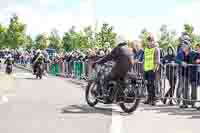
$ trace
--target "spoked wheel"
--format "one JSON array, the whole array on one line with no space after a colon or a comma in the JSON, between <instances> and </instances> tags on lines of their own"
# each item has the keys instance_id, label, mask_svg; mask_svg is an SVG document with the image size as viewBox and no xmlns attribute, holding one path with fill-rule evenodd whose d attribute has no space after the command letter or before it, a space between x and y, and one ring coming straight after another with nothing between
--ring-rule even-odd
<instances>
[{"instance_id":1,"label":"spoked wheel","mask_svg":"<svg viewBox=\"0 0 200 133\"><path fill-rule=\"evenodd\" d=\"M86 95L85 93L86 100L89 106L90 105L92 107L94 107L98 102L98 101L95 96L95 92L97 88L97 85L95 81L89 81L86 89L86 93L85 91Z\"/></svg>"},{"instance_id":2,"label":"spoked wheel","mask_svg":"<svg viewBox=\"0 0 200 133\"><path fill-rule=\"evenodd\" d=\"M140 102L140 100L136 91L126 89L124 94L125 94L124 100L125 101L119 104L122 110L127 113L131 113L136 110Z\"/></svg>"}]
</instances>

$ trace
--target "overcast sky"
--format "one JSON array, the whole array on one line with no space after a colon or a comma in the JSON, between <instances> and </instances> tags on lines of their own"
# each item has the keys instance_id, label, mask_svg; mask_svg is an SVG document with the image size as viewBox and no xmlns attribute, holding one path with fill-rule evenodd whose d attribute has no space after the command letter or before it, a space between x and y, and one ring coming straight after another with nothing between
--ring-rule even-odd
<instances>
[{"instance_id":1,"label":"overcast sky","mask_svg":"<svg viewBox=\"0 0 200 133\"><path fill-rule=\"evenodd\" d=\"M15 12L19 15L23 22L27 24L27 33L33 36L39 33L51 31L53 28L57 28L61 34L69 29L73 24L79 29L84 26L89 25L94 25L97 21L99 25L104 22L107 22L115 27L115 31L120 34L124 34L136 40L142 28L146 28L154 33L159 30L159 27L163 24L167 24L170 29L174 29L180 32L183 28L183 23L192 23L195 27L195 32L200 32L200 1L196 0L5 0L7 1L1 0L0 9L0 23L8 24L11 14Z\"/></svg>"}]
</instances>

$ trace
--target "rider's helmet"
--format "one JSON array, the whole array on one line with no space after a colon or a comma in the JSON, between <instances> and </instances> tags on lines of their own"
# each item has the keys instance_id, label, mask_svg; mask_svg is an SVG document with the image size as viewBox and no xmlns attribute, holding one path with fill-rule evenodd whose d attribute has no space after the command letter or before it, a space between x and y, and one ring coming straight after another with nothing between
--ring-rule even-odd
<instances>
[{"instance_id":1,"label":"rider's helmet","mask_svg":"<svg viewBox=\"0 0 200 133\"><path fill-rule=\"evenodd\" d=\"M12 55L10 54L8 54L8 58L12 58Z\"/></svg>"},{"instance_id":2,"label":"rider's helmet","mask_svg":"<svg viewBox=\"0 0 200 133\"><path fill-rule=\"evenodd\" d=\"M126 37L122 35L119 35L117 38L116 42L118 46L125 45L126 44L127 46L128 42L128 38L127 40Z\"/></svg>"}]
</instances>

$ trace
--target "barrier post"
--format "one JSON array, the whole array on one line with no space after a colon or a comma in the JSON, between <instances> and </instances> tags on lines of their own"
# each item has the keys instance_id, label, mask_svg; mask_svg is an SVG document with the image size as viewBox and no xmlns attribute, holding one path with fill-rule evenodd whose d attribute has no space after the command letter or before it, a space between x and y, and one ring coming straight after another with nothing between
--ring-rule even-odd
<instances>
[{"instance_id":1,"label":"barrier post","mask_svg":"<svg viewBox=\"0 0 200 133\"><path fill-rule=\"evenodd\" d=\"M76 78L76 61L73 61L73 78Z\"/></svg>"},{"instance_id":2,"label":"barrier post","mask_svg":"<svg viewBox=\"0 0 200 133\"><path fill-rule=\"evenodd\" d=\"M48 63L44 64L46 65L46 73L48 73L49 69L49 64Z\"/></svg>"},{"instance_id":3,"label":"barrier post","mask_svg":"<svg viewBox=\"0 0 200 133\"><path fill-rule=\"evenodd\" d=\"M77 77L75 78L80 79L80 75L81 73L80 69L81 65L80 66L80 61L77 61L77 66L76 64L77 68L76 70L77 72Z\"/></svg>"},{"instance_id":4,"label":"barrier post","mask_svg":"<svg viewBox=\"0 0 200 133\"><path fill-rule=\"evenodd\" d=\"M86 64L85 62L80 63L82 64L82 73L81 78L84 79L85 79L86 75L85 77L86 74L85 71L86 66L85 68Z\"/></svg>"},{"instance_id":5,"label":"barrier post","mask_svg":"<svg viewBox=\"0 0 200 133\"><path fill-rule=\"evenodd\" d=\"M51 74L56 75L56 69L55 71L56 67L55 69L55 64L53 63L51 67Z\"/></svg>"},{"instance_id":6,"label":"barrier post","mask_svg":"<svg viewBox=\"0 0 200 133\"><path fill-rule=\"evenodd\" d=\"M67 62L65 62L65 74L68 78L69 72L69 63Z\"/></svg>"},{"instance_id":7,"label":"barrier post","mask_svg":"<svg viewBox=\"0 0 200 133\"><path fill-rule=\"evenodd\" d=\"M65 64L66 63L62 62L62 75L63 73L65 77Z\"/></svg>"},{"instance_id":8,"label":"barrier post","mask_svg":"<svg viewBox=\"0 0 200 133\"><path fill-rule=\"evenodd\" d=\"M59 64L57 62L55 65L55 75L59 74Z\"/></svg>"}]
</instances>

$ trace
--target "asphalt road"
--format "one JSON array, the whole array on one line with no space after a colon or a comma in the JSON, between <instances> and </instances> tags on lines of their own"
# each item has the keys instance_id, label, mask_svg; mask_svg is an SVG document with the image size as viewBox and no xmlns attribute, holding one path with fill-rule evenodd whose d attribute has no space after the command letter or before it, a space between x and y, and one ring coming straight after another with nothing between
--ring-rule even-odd
<instances>
[{"instance_id":1,"label":"asphalt road","mask_svg":"<svg viewBox=\"0 0 200 133\"><path fill-rule=\"evenodd\" d=\"M3 97L0 103L0 133L134 133L187 133L199 133L200 129L199 125L200 121L200 111L196 111L195 109L180 109L174 105L173 107L161 105L154 107L141 104L137 111L132 114L128 115L122 112L122 111L117 105L105 105L99 104L96 108L92 108L87 105L84 98L84 86L83 84L62 78L56 77L46 77L42 80L36 80L34 76L26 71L15 69L13 74L9 76L4 74L4 72L0 72L0 96Z\"/></svg>"}]
</instances>

